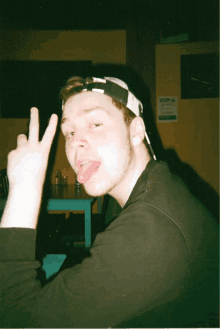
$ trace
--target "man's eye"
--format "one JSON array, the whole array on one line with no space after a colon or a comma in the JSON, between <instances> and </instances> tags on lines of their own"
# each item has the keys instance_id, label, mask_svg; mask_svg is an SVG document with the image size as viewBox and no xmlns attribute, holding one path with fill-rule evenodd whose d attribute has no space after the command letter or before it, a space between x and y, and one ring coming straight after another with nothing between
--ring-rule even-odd
<instances>
[{"instance_id":1,"label":"man's eye","mask_svg":"<svg viewBox=\"0 0 220 329\"><path fill-rule=\"evenodd\" d=\"M67 132L65 135L65 139L66 139L74 135L74 134L73 130L72 132Z\"/></svg>"},{"instance_id":2,"label":"man's eye","mask_svg":"<svg viewBox=\"0 0 220 329\"><path fill-rule=\"evenodd\" d=\"M102 125L103 124L95 123L97 124L94 124L92 125L97 127Z\"/></svg>"},{"instance_id":3,"label":"man's eye","mask_svg":"<svg viewBox=\"0 0 220 329\"><path fill-rule=\"evenodd\" d=\"M65 135L65 139L67 139L73 136L74 136L75 132L73 131L69 131L71 132L67 132ZM93 126L98 127L103 125L104 124L97 123L90 125Z\"/></svg>"}]
</instances>

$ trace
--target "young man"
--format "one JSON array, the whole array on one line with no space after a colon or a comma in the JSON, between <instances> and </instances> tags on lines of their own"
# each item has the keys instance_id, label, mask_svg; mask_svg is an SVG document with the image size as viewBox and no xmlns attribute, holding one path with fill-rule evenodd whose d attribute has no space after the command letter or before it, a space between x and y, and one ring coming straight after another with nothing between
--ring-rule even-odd
<instances>
[{"instance_id":1,"label":"young man","mask_svg":"<svg viewBox=\"0 0 220 329\"><path fill-rule=\"evenodd\" d=\"M140 116L135 116L130 125L130 132L124 121L123 104L120 104L120 109L117 108L111 97L107 95L107 93L119 94L122 88L116 84L111 84L109 80L96 79L96 82L88 84L87 92L79 92L80 89L85 91L82 79L73 78L69 80L67 87L62 89L61 96L63 99L63 116L61 128L66 140L66 151L67 157L73 169L78 175L78 180L83 183L87 193L94 196L98 196L108 194L112 196L117 200L121 207L123 207L141 174L150 160L149 152L143 142L145 135L145 128L143 120ZM140 102L133 100L133 110L139 111ZM73 94L77 87L77 95L70 97L71 89ZM106 88L106 94L101 93L104 90L97 87ZM119 91L113 90L112 85L116 88L118 86ZM92 87L96 92L90 91ZM85 161L89 161L82 166L81 166ZM107 91L108 82L110 86ZM88 177L83 179L83 175ZM82 83L82 87L78 86Z\"/></svg>"},{"instance_id":2,"label":"young man","mask_svg":"<svg viewBox=\"0 0 220 329\"><path fill-rule=\"evenodd\" d=\"M84 80L80 78L70 78L61 93L63 104L63 115L61 128L66 140L66 154L79 182L83 183L87 193L93 196L99 196L107 193L116 199L122 208L121 212L103 233L98 234L90 251L91 257L85 259L82 263L62 272L51 282L42 288L36 278L36 270L40 265L35 259L35 250L36 228L49 152L57 124L57 117L53 115L42 141L38 142L38 113L36 109L32 109L29 140L24 135L18 136L18 147L8 155L8 173L10 184L10 191L1 224L0 237L2 246L0 255L1 309L2 325L6 327L63 327L67 328L128 327L218 327L218 226L201 203L191 195L181 180L170 173L166 163L157 161L149 141L141 115L142 105L130 91L124 82L115 78L92 78Z\"/></svg>"}]
</instances>

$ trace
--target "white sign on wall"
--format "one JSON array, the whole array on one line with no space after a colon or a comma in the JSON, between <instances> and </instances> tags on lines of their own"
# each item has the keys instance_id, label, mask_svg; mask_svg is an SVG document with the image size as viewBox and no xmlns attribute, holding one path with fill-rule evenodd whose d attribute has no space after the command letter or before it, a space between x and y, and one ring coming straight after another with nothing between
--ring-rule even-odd
<instances>
[{"instance_id":1,"label":"white sign on wall","mask_svg":"<svg viewBox=\"0 0 220 329\"><path fill-rule=\"evenodd\" d=\"M157 122L177 122L178 120L178 97L176 96L162 96L158 97L158 101Z\"/></svg>"}]
</instances>

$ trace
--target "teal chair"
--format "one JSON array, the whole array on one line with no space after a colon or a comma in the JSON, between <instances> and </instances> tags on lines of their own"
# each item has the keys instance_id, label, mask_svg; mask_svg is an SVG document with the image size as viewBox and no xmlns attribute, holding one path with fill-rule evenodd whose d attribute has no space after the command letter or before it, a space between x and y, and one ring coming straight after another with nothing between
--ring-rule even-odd
<instances>
[{"instance_id":1,"label":"teal chair","mask_svg":"<svg viewBox=\"0 0 220 329\"><path fill-rule=\"evenodd\" d=\"M46 274L46 280L54 274L58 272L61 267L63 263L66 258L66 255L64 254L49 254L44 258L43 259L43 265L42 267Z\"/></svg>"}]
</instances>

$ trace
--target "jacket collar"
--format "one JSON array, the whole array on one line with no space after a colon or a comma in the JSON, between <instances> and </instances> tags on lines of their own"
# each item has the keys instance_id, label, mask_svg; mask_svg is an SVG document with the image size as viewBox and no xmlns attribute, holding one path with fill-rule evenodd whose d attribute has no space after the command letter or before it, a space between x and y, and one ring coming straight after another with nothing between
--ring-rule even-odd
<instances>
[{"instance_id":1,"label":"jacket collar","mask_svg":"<svg viewBox=\"0 0 220 329\"><path fill-rule=\"evenodd\" d=\"M150 175L157 165L159 163L153 159L151 159L146 166L146 167L137 181L127 201L122 209L124 210L126 208L133 202L134 202L139 195L147 189L147 183Z\"/></svg>"}]
</instances>

